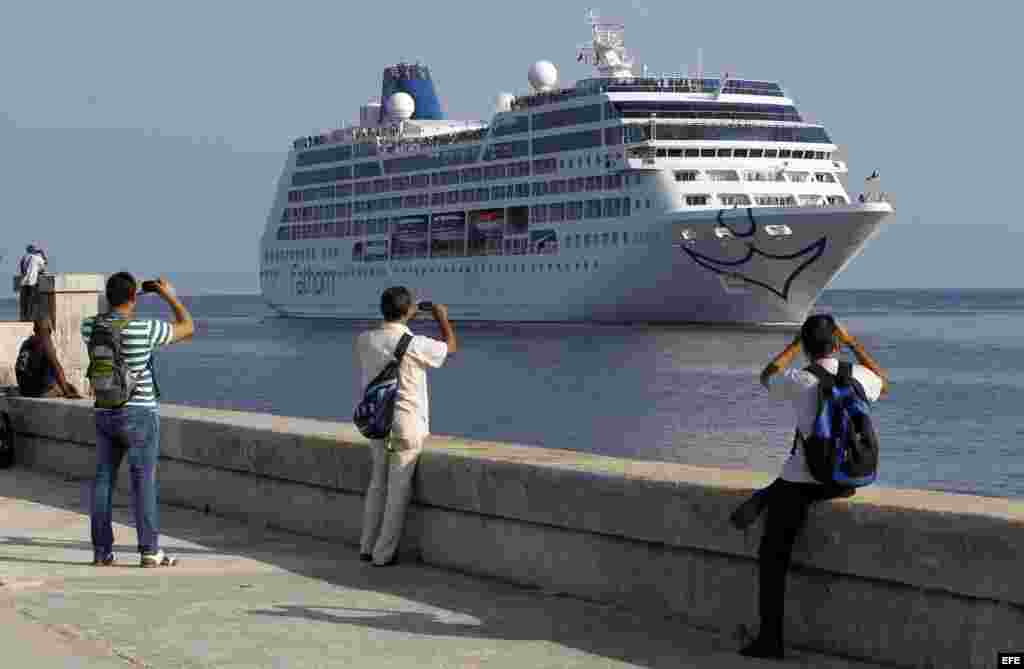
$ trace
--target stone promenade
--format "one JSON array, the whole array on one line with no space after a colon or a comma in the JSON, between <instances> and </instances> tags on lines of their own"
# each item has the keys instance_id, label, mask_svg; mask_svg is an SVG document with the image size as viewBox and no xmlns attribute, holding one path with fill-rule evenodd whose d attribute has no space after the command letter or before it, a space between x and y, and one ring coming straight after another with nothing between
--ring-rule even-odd
<instances>
[{"instance_id":1,"label":"stone promenade","mask_svg":"<svg viewBox=\"0 0 1024 669\"><path fill-rule=\"evenodd\" d=\"M247 668L382 667L605 668L620 667L727 668L782 666L842 669L869 666L794 650L786 663L746 660L734 654L740 641L684 626L679 620L635 612L413 564L378 569L360 562L353 548L251 526L189 510L162 507L163 546L182 560L175 568L139 569L127 491L117 493L115 509L118 567L91 568L88 517L82 512L88 485L23 469L0 471L0 648L4 666L43 669L59 667Z\"/></svg>"}]
</instances>

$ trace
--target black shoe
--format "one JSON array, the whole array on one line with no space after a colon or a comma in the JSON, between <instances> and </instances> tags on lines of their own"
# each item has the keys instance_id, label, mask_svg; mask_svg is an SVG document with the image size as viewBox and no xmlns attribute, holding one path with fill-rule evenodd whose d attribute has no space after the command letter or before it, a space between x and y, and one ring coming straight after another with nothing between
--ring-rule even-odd
<instances>
[{"instance_id":1,"label":"black shoe","mask_svg":"<svg viewBox=\"0 0 1024 669\"><path fill-rule=\"evenodd\" d=\"M739 651L739 654L746 657L783 660L784 658L784 652L782 644L778 642L765 641L759 638Z\"/></svg>"},{"instance_id":2,"label":"black shoe","mask_svg":"<svg viewBox=\"0 0 1024 669\"><path fill-rule=\"evenodd\" d=\"M360 553L359 555L359 559L364 562L371 562L372 560L372 555L368 553Z\"/></svg>"},{"instance_id":3,"label":"black shoe","mask_svg":"<svg viewBox=\"0 0 1024 669\"><path fill-rule=\"evenodd\" d=\"M744 530L756 521L763 511L767 501L767 496L759 493L752 496L738 507L729 517L730 524L737 530Z\"/></svg>"}]
</instances>

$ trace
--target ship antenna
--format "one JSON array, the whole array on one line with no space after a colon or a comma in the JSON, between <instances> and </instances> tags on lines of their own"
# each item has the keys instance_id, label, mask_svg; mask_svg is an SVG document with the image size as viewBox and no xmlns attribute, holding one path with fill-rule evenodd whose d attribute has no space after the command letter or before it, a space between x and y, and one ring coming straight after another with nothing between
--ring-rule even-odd
<instances>
[{"instance_id":1,"label":"ship antenna","mask_svg":"<svg viewBox=\"0 0 1024 669\"><path fill-rule=\"evenodd\" d=\"M615 22L602 21L596 10L592 9L586 13L586 19L591 28L591 44L579 48L577 60L581 62L587 62L595 66L601 76L616 79L633 77L632 63L625 48L624 41L624 24Z\"/></svg>"}]
</instances>

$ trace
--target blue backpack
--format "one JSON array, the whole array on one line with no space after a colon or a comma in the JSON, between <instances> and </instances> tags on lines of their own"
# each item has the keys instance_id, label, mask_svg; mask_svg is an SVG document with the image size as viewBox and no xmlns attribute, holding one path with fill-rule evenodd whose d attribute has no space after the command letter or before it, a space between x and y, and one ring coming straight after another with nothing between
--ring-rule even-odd
<instances>
[{"instance_id":1,"label":"blue backpack","mask_svg":"<svg viewBox=\"0 0 1024 669\"><path fill-rule=\"evenodd\" d=\"M392 428L394 408L399 382L398 374L399 366L412 338L410 334L403 334L394 353L395 358L367 385L362 398L354 412L353 421L360 432L366 438L379 440L387 438Z\"/></svg>"},{"instance_id":2,"label":"blue backpack","mask_svg":"<svg viewBox=\"0 0 1024 669\"><path fill-rule=\"evenodd\" d=\"M877 477L879 456L879 443L870 415L870 406L862 386L852 375L852 364L840 361L837 375L833 375L819 365L811 365L805 369L818 379L818 405L812 433L804 436L798 429L794 439L794 450L798 442L802 441L807 465L812 476L819 482L849 488L861 487L874 483Z\"/></svg>"}]
</instances>

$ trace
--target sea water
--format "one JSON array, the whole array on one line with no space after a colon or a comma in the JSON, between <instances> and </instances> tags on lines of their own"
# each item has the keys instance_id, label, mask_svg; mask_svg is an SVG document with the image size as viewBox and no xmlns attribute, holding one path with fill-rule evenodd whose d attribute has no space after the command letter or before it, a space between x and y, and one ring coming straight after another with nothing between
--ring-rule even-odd
<instances>
[{"instance_id":1,"label":"sea water","mask_svg":"<svg viewBox=\"0 0 1024 669\"><path fill-rule=\"evenodd\" d=\"M460 351L430 377L432 433L586 451L620 457L777 472L792 442L793 412L786 403L771 399L756 381L760 369L793 338L793 330L664 326L456 324ZM1007 497L1024 497L1024 337L1024 291L871 291L826 291L816 309L834 312L889 373L891 391L873 410L882 446L881 484ZM195 339L158 352L156 366L164 402L349 421L359 390L352 354L353 339L369 324L275 318L257 296L206 296L186 299L198 323ZM155 297L142 297L143 313L169 316ZM437 328L426 317L412 322L414 331L437 336ZM0 302L0 319L15 317L12 301Z\"/></svg>"}]
</instances>

